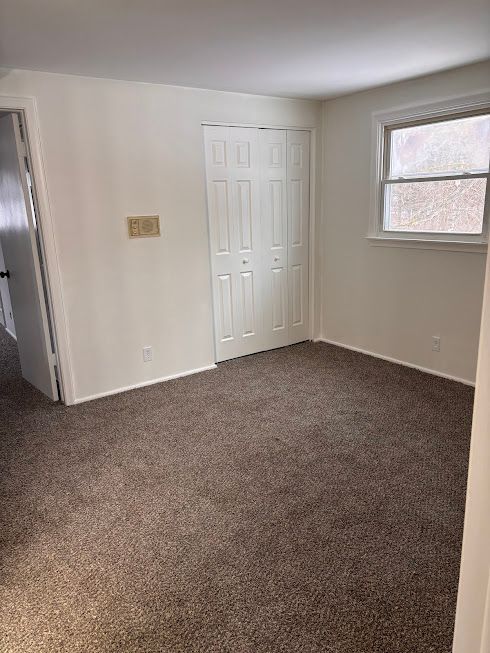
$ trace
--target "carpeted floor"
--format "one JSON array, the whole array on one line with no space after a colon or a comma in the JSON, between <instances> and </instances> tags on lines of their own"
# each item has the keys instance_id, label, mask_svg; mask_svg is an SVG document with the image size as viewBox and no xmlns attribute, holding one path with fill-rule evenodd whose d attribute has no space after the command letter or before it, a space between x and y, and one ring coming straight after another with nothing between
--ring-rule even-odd
<instances>
[{"instance_id":1,"label":"carpeted floor","mask_svg":"<svg viewBox=\"0 0 490 653\"><path fill-rule=\"evenodd\" d=\"M54 406L20 379L14 343L0 333L1 489L0 539L2 572L0 588L1 653L227 653L450 653L457 586L473 393L470 388L328 345L307 343L222 364L212 371L74 407Z\"/></svg>"}]
</instances>

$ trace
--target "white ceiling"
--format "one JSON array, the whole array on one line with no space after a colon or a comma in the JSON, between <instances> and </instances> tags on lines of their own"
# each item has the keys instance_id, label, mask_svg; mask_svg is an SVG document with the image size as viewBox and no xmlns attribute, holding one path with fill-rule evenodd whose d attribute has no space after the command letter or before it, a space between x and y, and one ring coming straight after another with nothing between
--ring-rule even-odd
<instances>
[{"instance_id":1,"label":"white ceiling","mask_svg":"<svg viewBox=\"0 0 490 653\"><path fill-rule=\"evenodd\" d=\"M490 0L0 0L0 66L272 95L317 98L330 97L490 58Z\"/></svg>"}]
</instances>

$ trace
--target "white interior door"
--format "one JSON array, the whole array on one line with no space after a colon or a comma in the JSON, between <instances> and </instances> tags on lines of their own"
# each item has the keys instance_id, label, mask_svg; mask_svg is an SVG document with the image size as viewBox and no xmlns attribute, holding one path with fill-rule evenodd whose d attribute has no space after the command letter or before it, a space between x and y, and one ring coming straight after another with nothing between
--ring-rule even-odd
<instances>
[{"instance_id":1,"label":"white interior door","mask_svg":"<svg viewBox=\"0 0 490 653\"><path fill-rule=\"evenodd\" d=\"M309 132L220 126L204 126L207 185L217 362L306 340L309 336L308 318L309 314Z\"/></svg>"},{"instance_id":2,"label":"white interior door","mask_svg":"<svg viewBox=\"0 0 490 653\"><path fill-rule=\"evenodd\" d=\"M288 268L288 204L287 181L287 130L259 129L260 148L262 247L263 260L264 306L264 337L266 349L289 345L289 317Z\"/></svg>"},{"instance_id":3,"label":"white interior door","mask_svg":"<svg viewBox=\"0 0 490 653\"><path fill-rule=\"evenodd\" d=\"M20 360L23 377L42 392L54 400L58 400L58 395L50 337L37 248L36 229L27 182L24 151L20 133L18 114L13 113L0 118L0 235L5 265L10 275L8 282L16 332Z\"/></svg>"},{"instance_id":4,"label":"white interior door","mask_svg":"<svg viewBox=\"0 0 490 653\"><path fill-rule=\"evenodd\" d=\"M287 134L287 151L288 155L287 168L288 202L288 260L289 272L288 279L289 301L289 345L309 339L309 250L310 176L310 133L306 131L295 131L289 130Z\"/></svg>"},{"instance_id":5,"label":"white interior door","mask_svg":"<svg viewBox=\"0 0 490 653\"><path fill-rule=\"evenodd\" d=\"M205 126L205 139L210 236L217 362L263 350L260 215L259 156L258 134L257 129Z\"/></svg>"}]
</instances>

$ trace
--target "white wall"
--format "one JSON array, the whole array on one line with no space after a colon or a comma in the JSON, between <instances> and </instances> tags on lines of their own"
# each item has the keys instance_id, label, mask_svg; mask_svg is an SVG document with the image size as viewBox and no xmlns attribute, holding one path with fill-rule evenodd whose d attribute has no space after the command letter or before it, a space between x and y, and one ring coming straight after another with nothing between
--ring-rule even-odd
<instances>
[{"instance_id":1,"label":"white wall","mask_svg":"<svg viewBox=\"0 0 490 653\"><path fill-rule=\"evenodd\" d=\"M322 292L322 336L327 339L471 381L475 379L485 262L486 254L380 247L373 247L365 238L369 228L372 113L412 103L426 103L443 98L478 92L490 87L490 61L435 75L351 95L324 103L324 147L323 214L325 222L322 238L323 263ZM441 353L431 351L431 335L441 335Z\"/></svg>"},{"instance_id":2,"label":"white wall","mask_svg":"<svg viewBox=\"0 0 490 653\"><path fill-rule=\"evenodd\" d=\"M76 394L78 399L206 366L214 362L204 169L201 124L202 120L290 126L321 127L322 112L320 103L22 71L0 72L0 95L36 97L45 169L58 256ZM318 277L322 287L321 336L332 340L470 380L474 380L485 258L482 254L371 247L365 237L368 228L370 191L371 112L409 103L480 91L489 85L490 64L479 64L458 70L372 90L324 103L326 174L317 177L324 189L322 215L325 222L315 244L323 257ZM163 238L128 240L126 230L126 215L159 213L163 221ZM141 350L144 345L154 346L154 362L143 364ZM431 352L431 335L442 335L440 354ZM317 138L317 160L321 148Z\"/></svg>"},{"instance_id":3,"label":"white wall","mask_svg":"<svg viewBox=\"0 0 490 653\"><path fill-rule=\"evenodd\" d=\"M214 356L204 166L201 120L288 126L320 127L321 103L283 99L23 71L4 71L0 80L0 95L34 96L37 103L47 184L59 261L76 395L78 399L213 364ZM163 238L128 240L126 215L160 214L163 224ZM142 363L142 346L153 345L153 362Z\"/></svg>"},{"instance_id":4,"label":"white wall","mask_svg":"<svg viewBox=\"0 0 490 653\"><path fill-rule=\"evenodd\" d=\"M14 319L13 318L9 287L7 278L0 278L0 302L2 315L0 318L3 324L12 336L16 336ZM6 268L0 241L0 270L5 270Z\"/></svg>"},{"instance_id":5,"label":"white wall","mask_svg":"<svg viewBox=\"0 0 490 653\"><path fill-rule=\"evenodd\" d=\"M487 264L487 276L483 306L482 323L471 443L461 569L456 618L454 642L454 653L488 653L490 649L490 257Z\"/></svg>"}]
</instances>

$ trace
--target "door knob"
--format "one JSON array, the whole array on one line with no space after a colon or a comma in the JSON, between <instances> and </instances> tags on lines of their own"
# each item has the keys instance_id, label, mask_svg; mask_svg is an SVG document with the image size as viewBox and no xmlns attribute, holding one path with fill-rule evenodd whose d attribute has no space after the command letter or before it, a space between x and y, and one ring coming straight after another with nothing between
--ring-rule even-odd
<instances>
[{"instance_id":1,"label":"door knob","mask_svg":"<svg viewBox=\"0 0 490 653\"><path fill-rule=\"evenodd\" d=\"M249 261L250 260L246 258L245 257L242 261L243 264L247 264Z\"/></svg>"},{"instance_id":2,"label":"door knob","mask_svg":"<svg viewBox=\"0 0 490 653\"><path fill-rule=\"evenodd\" d=\"M274 262L280 261L279 260L279 256L275 256L274 258Z\"/></svg>"},{"instance_id":3,"label":"door knob","mask_svg":"<svg viewBox=\"0 0 490 653\"><path fill-rule=\"evenodd\" d=\"M9 270L5 270L7 271L0 271L0 278L10 278L10 275Z\"/></svg>"}]
</instances>

